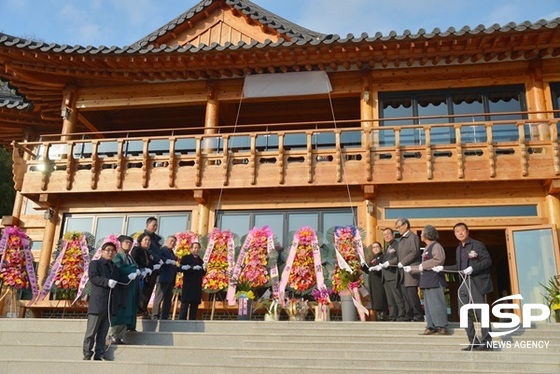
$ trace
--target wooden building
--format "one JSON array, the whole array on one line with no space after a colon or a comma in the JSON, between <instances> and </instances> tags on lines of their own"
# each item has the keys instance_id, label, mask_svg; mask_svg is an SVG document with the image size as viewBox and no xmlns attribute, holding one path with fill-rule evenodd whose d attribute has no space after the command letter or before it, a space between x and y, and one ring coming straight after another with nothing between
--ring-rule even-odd
<instances>
[{"instance_id":1,"label":"wooden building","mask_svg":"<svg viewBox=\"0 0 560 374\"><path fill-rule=\"evenodd\" d=\"M558 133L560 101L560 19L500 26L426 31L340 37L315 32L294 24L246 0L204 0L130 47L91 47L50 44L0 34L0 77L16 90L17 96L0 101L0 141L13 149L15 186L18 192L13 214L2 222L24 227L38 249L39 279L44 279L54 246L63 233L70 230L90 231L99 238L114 232L133 232L143 229L146 216L159 217L161 236L189 229L204 235L215 226L243 235L254 226L270 225L284 248L288 232L308 224L323 232L335 225L354 224L366 229L365 245L380 239L383 227L394 227L397 217L407 217L418 232L426 224L437 226L452 263L456 242L451 229L459 220L468 223L473 237L486 243L492 256L496 298L503 291L522 294L526 301L542 302L539 283L560 271L557 228L560 223L560 152Z\"/></svg>"}]
</instances>

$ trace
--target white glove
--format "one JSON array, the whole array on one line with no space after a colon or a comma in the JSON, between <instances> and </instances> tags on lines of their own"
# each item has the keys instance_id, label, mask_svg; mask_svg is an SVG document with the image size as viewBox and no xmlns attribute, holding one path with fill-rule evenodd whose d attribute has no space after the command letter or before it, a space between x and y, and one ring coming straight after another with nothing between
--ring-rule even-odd
<instances>
[{"instance_id":1,"label":"white glove","mask_svg":"<svg viewBox=\"0 0 560 374\"><path fill-rule=\"evenodd\" d=\"M390 262L386 261L380 265L382 268L387 268L389 267L389 263Z\"/></svg>"},{"instance_id":2,"label":"white glove","mask_svg":"<svg viewBox=\"0 0 560 374\"><path fill-rule=\"evenodd\" d=\"M161 264L154 264L153 266L153 270L159 270L161 268Z\"/></svg>"},{"instance_id":3,"label":"white glove","mask_svg":"<svg viewBox=\"0 0 560 374\"><path fill-rule=\"evenodd\" d=\"M373 270L376 271L380 271L382 270L382 266L381 265L377 265L373 267Z\"/></svg>"},{"instance_id":4,"label":"white glove","mask_svg":"<svg viewBox=\"0 0 560 374\"><path fill-rule=\"evenodd\" d=\"M133 273L128 274L128 278L131 280L135 280L137 277L137 273L135 272Z\"/></svg>"},{"instance_id":5,"label":"white glove","mask_svg":"<svg viewBox=\"0 0 560 374\"><path fill-rule=\"evenodd\" d=\"M369 267L368 271L369 269L369 272L375 271L375 266L371 266L373 267Z\"/></svg>"},{"instance_id":6,"label":"white glove","mask_svg":"<svg viewBox=\"0 0 560 374\"><path fill-rule=\"evenodd\" d=\"M361 267L367 266L367 263L362 261L360 264Z\"/></svg>"},{"instance_id":7,"label":"white glove","mask_svg":"<svg viewBox=\"0 0 560 374\"><path fill-rule=\"evenodd\" d=\"M199 265L195 265L194 267L193 265L193 270L200 270L203 268Z\"/></svg>"},{"instance_id":8,"label":"white glove","mask_svg":"<svg viewBox=\"0 0 560 374\"><path fill-rule=\"evenodd\" d=\"M117 281L112 279L109 279L108 284L109 288L111 288L111 289L115 287L117 283Z\"/></svg>"},{"instance_id":9,"label":"white glove","mask_svg":"<svg viewBox=\"0 0 560 374\"><path fill-rule=\"evenodd\" d=\"M176 261L172 259L167 259L165 263L169 265L173 265L177 262Z\"/></svg>"},{"instance_id":10,"label":"white glove","mask_svg":"<svg viewBox=\"0 0 560 374\"><path fill-rule=\"evenodd\" d=\"M136 273L138 277L140 275L143 273L139 270L141 269L136 269Z\"/></svg>"},{"instance_id":11,"label":"white glove","mask_svg":"<svg viewBox=\"0 0 560 374\"><path fill-rule=\"evenodd\" d=\"M409 273L410 273L412 269L411 266L403 266L403 268L404 272Z\"/></svg>"},{"instance_id":12,"label":"white glove","mask_svg":"<svg viewBox=\"0 0 560 374\"><path fill-rule=\"evenodd\" d=\"M164 263L162 259L160 259L159 264L160 265L162 265Z\"/></svg>"},{"instance_id":13,"label":"white glove","mask_svg":"<svg viewBox=\"0 0 560 374\"><path fill-rule=\"evenodd\" d=\"M152 269L148 268L145 268L146 275L150 275L152 273Z\"/></svg>"},{"instance_id":14,"label":"white glove","mask_svg":"<svg viewBox=\"0 0 560 374\"><path fill-rule=\"evenodd\" d=\"M421 263L418 267L419 272L423 272L423 267Z\"/></svg>"},{"instance_id":15,"label":"white glove","mask_svg":"<svg viewBox=\"0 0 560 374\"><path fill-rule=\"evenodd\" d=\"M184 265L180 267L182 268L181 269L185 271L190 269L192 267L189 265Z\"/></svg>"},{"instance_id":16,"label":"white glove","mask_svg":"<svg viewBox=\"0 0 560 374\"><path fill-rule=\"evenodd\" d=\"M398 264L398 268L403 268L403 265L400 261Z\"/></svg>"},{"instance_id":17,"label":"white glove","mask_svg":"<svg viewBox=\"0 0 560 374\"><path fill-rule=\"evenodd\" d=\"M472 274L473 270L472 266L471 266L467 267L467 268L463 270L463 274L468 275Z\"/></svg>"},{"instance_id":18,"label":"white glove","mask_svg":"<svg viewBox=\"0 0 560 374\"><path fill-rule=\"evenodd\" d=\"M438 266L431 267L433 268L431 270L437 273L438 273L443 270L443 266L440 265Z\"/></svg>"}]
</instances>

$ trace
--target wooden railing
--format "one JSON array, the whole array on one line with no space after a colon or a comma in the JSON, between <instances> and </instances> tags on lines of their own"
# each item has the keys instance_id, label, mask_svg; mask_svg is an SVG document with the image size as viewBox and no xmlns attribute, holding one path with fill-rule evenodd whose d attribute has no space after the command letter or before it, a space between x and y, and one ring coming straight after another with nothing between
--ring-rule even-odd
<instances>
[{"instance_id":1,"label":"wooden railing","mask_svg":"<svg viewBox=\"0 0 560 374\"><path fill-rule=\"evenodd\" d=\"M61 141L48 141L14 144L14 177L16 188L25 194L129 190L204 189L324 185L322 186L432 182L552 179L560 177L560 149L558 145L559 119L538 120L496 121L423 125L311 129L190 135L152 136ZM22 150L31 155L24 159Z\"/></svg>"}]
</instances>

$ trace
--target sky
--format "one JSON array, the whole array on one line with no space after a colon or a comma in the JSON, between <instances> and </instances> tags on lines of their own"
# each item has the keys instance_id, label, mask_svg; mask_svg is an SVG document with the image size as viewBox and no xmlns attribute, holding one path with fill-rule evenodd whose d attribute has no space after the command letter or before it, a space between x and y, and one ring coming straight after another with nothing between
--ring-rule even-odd
<instances>
[{"instance_id":1,"label":"sky","mask_svg":"<svg viewBox=\"0 0 560 374\"><path fill-rule=\"evenodd\" d=\"M258 5L303 27L327 34L337 34L344 38L350 33L357 36L365 32L371 36L379 32L387 36L392 30L401 36L407 29L416 34L421 28L431 33L436 27L443 31L451 27L458 30L466 26L474 28L482 24L487 27L497 24L502 26L512 22L518 24L526 21L535 22L541 19L551 20L560 16L560 0L269 0L252 0ZM169 22L199 2L198 0L0 0L0 32L14 36L51 43L88 46L125 46L130 45Z\"/></svg>"}]
</instances>

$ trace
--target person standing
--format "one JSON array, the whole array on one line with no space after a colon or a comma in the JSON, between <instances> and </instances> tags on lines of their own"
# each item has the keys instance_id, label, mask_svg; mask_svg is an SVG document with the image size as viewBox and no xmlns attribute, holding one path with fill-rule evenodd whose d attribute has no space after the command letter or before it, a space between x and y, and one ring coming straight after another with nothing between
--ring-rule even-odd
<instances>
[{"instance_id":1,"label":"person standing","mask_svg":"<svg viewBox=\"0 0 560 374\"><path fill-rule=\"evenodd\" d=\"M481 242L470 238L468 226L464 222L459 222L454 226L453 230L456 237L460 242L456 250L456 264L448 266L441 266L432 270L436 271L447 270L458 271L466 277L459 287L459 309L464 305L471 303L475 303L479 304L486 303L484 296L493 291L493 285L490 273L490 269L492 262L490 255L484 244ZM469 345L461 350L467 351L483 351L492 350L491 342L492 338L490 334L491 328L481 328L481 339L476 338L473 318L476 316L477 320L481 322L481 314L479 309L475 309L474 313L468 313L468 324L466 330L469 341Z\"/></svg>"},{"instance_id":2,"label":"person standing","mask_svg":"<svg viewBox=\"0 0 560 374\"><path fill-rule=\"evenodd\" d=\"M383 260L384 256L382 249L381 243L375 241L372 245L372 250L373 258L370 260L369 265L363 265L362 270L368 274L369 287L371 299L371 309L375 312L376 321L383 321L388 317L386 313L387 309L387 301L383 284L382 275L382 268L377 266L384 262Z\"/></svg>"},{"instance_id":3,"label":"person standing","mask_svg":"<svg viewBox=\"0 0 560 374\"><path fill-rule=\"evenodd\" d=\"M383 237L386 244L386 248L382 264L377 266L382 268L382 273L383 283L389 306L389 321L401 321L405 320L405 311L404 300L399 286L398 277L398 271L397 267L398 261L397 250L398 246L398 242L395 237L393 230L390 228L385 228L383 231Z\"/></svg>"},{"instance_id":4,"label":"person standing","mask_svg":"<svg viewBox=\"0 0 560 374\"><path fill-rule=\"evenodd\" d=\"M141 296L138 301L138 314L142 315L145 317L151 318L147 311L147 307L151 293L146 284L149 276L152 272L152 265L148 251L151 241L150 236L142 232L137 239L138 245L133 248L131 252L131 255L136 263L141 272L141 279L139 283L139 287L141 291Z\"/></svg>"},{"instance_id":5,"label":"person standing","mask_svg":"<svg viewBox=\"0 0 560 374\"><path fill-rule=\"evenodd\" d=\"M406 218L399 218L396 223L396 228L399 232L401 236L397 250L400 286L404 301L405 307L405 321L424 321L422 308L418 293L419 278L418 274L405 273L402 269L405 266L412 266L420 264L420 242L418 236L410 230L410 221Z\"/></svg>"},{"instance_id":6,"label":"person standing","mask_svg":"<svg viewBox=\"0 0 560 374\"><path fill-rule=\"evenodd\" d=\"M89 360L93 357L94 360L109 360L105 355L106 347L105 349L107 335L110 323L109 319L114 305L111 299L112 294L111 290L114 289L121 277L119 269L112 261L116 253L116 246L111 242L105 242L101 248L101 258L90 261L88 272L91 287L85 336L83 342L83 360Z\"/></svg>"},{"instance_id":7,"label":"person standing","mask_svg":"<svg viewBox=\"0 0 560 374\"><path fill-rule=\"evenodd\" d=\"M433 267L443 265L445 261L445 251L441 244L437 242L439 235L435 227L430 225L426 225L423 230L421 236L421 240L427 245L422 256L422 263L417 266L403 266L404 272L416 274L420 273L420 281L419 286L423 290L424 298L424 305L427 325L422 335L448 335L447 302L445 296L445 290L447 286L444 274L432 271Z\"/></svg>"},{"instance_id":8,"label":"person standing","mask_svg":"<svg viewBox=\"0 0 560 374\"><path fill-rule=\"evenodd\" d=\"M188 310L188 320L196 320L198 307L202 299L202 279L206 272L203 266L203 260L199 257L200 249L200 243L196 242L191 244L191 254L182 257L180 263L180 267L183 274L183 287L181 297L181 307L179 317L181 320L187 319L187 308Z\"/></svg>"},{"instance_id":9,"label":"person standing","mask_svg":"<svg viewBox=\"0 0 560 374\"><path fill-rule=\"evenodd\" d=\"M142 310L144 313L144 318L151 319L150 315L147 311L149 302L156 284L160 268L162 264L160 251L162 238L156 233L158 226L157 218L152 216L146 219L146 226L143 234L147 235L150 239L150 243L147 252L149 260L149 264L152 271L144 277L143 298Z\"/></svg>"},{"instance_id":10,"label":"person standing","mask_svg":"<svg viewBox=\"0 0 560 374\"><path fill-rule=\"evenodd\" d=\"M111 338L112 344L125 344L124 337L127 329L132 331L136 329L137 311L139 289L136 279L140 272L135 261L130 254L132 247L133 239L125 235L120 235L118 239L120 243L120 248L113 260L114 264L125 274L126 274L131 282L127 285L117 285L115 289L117 292L115 300L116 306L116 313L111 322Z\"/></svg>"},{"instance_id":11,"label":"person standing","mask_svg":"<svg viewBox=\"0 0 560 374\"><path fill-rule=\"evenodd\" d=\"M161 260L163 261L157 281L156 285L155 294L152 310L152 319L157 319L168 320L170 313L177 272L176 258L173 249L175 247L177 240L175 236L168 236L165 244L161 249ZM160 312L160 303L161 305L161 315Z\"/></svg>"}]
</instances>

